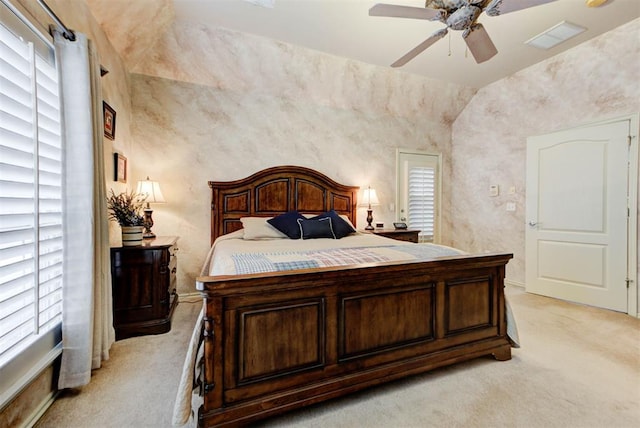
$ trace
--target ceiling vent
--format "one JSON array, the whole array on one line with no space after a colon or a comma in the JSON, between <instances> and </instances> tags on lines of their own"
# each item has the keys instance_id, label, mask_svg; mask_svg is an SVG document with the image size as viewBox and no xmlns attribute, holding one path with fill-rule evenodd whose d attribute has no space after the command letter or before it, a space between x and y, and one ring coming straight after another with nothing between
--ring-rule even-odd
<instances>
[{"instance_id":1,"label":"ceiling vent","mask_svg":"<svg viewBox=\"0 0 640 428\"><path fill-rule=\"evenodd\" d=\"M563 21L558 24L548 29L536 36L526 41L525 44L541 49L547 50L587 30L587 29L578 25L565 21Z\"/></svg>"},{"instance_id":2,"label":"ceiling vent","mask_svg":"<svg viewBox=\"0 0 640 428\"><path fill-rule=\"evenodd\" d=\"M260 6L267 8L274 8L275 6L275 0L244 0L255 5Z\"/></svg>"}]
</instances>

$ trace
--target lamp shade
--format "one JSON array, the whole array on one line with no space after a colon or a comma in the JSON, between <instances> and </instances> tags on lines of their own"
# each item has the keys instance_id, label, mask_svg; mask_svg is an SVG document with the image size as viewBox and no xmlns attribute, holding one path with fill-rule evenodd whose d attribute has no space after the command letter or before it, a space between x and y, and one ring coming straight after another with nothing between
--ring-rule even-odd
<instances>
[{"instance_id":1,"label":"lamp shade","mask_svg":"<svg viewBox=\"0 0 640 428\"><path fill-rule=\"evenodd\" d=\"M365 189L363 193L363 198L361 204L363 206L375 206L380 205L375 189L373 189L369 187L369 188Z\"/></svg>"},{"instance_id":2,"label":"lamp shade","mask_svg":"<svg viewBox=\"0 0 640 428\"><path fill-rule=\"evenodd\" d=\"M158 182L149 180L149 176L147 179L142 181L139 181L137 185L137 189L136 193L146 196L145 202L150 203L164 203L166 202L162 193Z\"/></svg>"}]
</instances>

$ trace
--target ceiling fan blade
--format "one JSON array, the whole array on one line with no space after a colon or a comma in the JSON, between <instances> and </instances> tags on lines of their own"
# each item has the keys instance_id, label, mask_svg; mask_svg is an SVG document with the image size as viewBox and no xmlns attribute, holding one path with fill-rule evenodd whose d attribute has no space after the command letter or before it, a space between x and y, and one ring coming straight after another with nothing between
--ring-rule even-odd
<instances>
[{"instance_id":1,"label":"ceiling fan blade","mask_svg":"<svg viewBox=\"0 0 640 428\"><path fill-rule=\"evenodd\" d=\"M492 0L484 10L487 15L492 16L496 16L528 8L533 7L552 2L557 0Z\"/></svg>"},{"instance_id":2,"label":"ceiling fan blade","mask_svg":"<svg viewBox=\"0 0 640 428\"><path fill-rule=\"evenodd\" d=\"M448 32L446 28L444 28L434 33L428 38L395 62L390 66L395 68L397 67L401 67L421 53L436 42L445 36Z\"/></svg>"},{"instance_id":3,"label":"ceiling fan blade","mask_svg":"<svg viewBox=\"0 0 640 428\"><path fill-rule=\"evenodd\" d=\"M405 6L386 4L379 4L375 4L375 5L369 9L369 15L372 16L397 17L415 19L440 19L442 12L436 9L425 8Z\"/></svg>"},{"instance_id":4,"label":"ceiling fan blade","mask_svg":"<svg viewBox=\"0 0 640 428\"><path fill-rule=\"evenodd\" d=\"M475 24L463 33L463 37L468 47L477 63L481 63L486 61L496 55L498 51L482 24Z\"/></svg>"}]
</instances>

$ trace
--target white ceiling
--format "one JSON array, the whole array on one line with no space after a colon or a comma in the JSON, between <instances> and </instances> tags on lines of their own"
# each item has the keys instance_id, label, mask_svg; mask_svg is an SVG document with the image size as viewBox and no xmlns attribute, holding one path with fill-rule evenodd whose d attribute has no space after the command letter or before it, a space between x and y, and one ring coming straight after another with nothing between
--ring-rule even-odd
<instances>
[{"instance_id":1,"label":"white ceiling","mask_svg":"<svg viewBox=\"0 0 640 428\"><path fill-rule=\"evenodd\" d=\"M174 0L176 20L210 24L274 39L375 65L388 66L439 29L444 28L444 24L432 21L368 16L368 9L378 2L423 7L425 0L272 0L274 8L261 7L244 0ZM496 17L482 15L478 21L484 25L500 53L485 63L477 64L466 47L459 31L454 31L398 70L478 88L559 53L634 19L640 17L640 0L610 0L603 6L596 8L587 7L584 0L559 0L550 3ZM523 45L525 41L564 20L586 27L587 31L547 51Z\"/></svg>"}]
</instances>

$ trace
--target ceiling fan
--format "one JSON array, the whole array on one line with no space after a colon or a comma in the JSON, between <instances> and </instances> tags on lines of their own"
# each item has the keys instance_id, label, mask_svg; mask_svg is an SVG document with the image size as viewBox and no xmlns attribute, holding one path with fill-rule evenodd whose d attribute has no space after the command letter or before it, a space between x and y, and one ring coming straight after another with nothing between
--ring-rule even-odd
<instances>
[{"instance_id":1,"label":"ceiling fan","mask_svg":"<svg viewBox=\"0 0 640 428\"><path fill-rule=\"evenodd\" d=\"M490 16L497 16L551 2L557 0L425 0L425 8L386 4L375 4L369 11L370 16L394 17L440 21L453 30L463 30L462 36L477 63L481 63L488 60L497 54L497 50L482 24L476 22L483 12ZM402 66L449 33L446 27L435 32L428 38L395 62L390 66L395 67Z\"/></svg>"}]
</instances>

